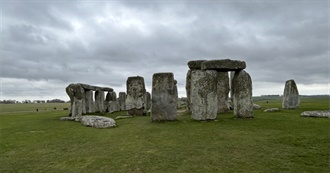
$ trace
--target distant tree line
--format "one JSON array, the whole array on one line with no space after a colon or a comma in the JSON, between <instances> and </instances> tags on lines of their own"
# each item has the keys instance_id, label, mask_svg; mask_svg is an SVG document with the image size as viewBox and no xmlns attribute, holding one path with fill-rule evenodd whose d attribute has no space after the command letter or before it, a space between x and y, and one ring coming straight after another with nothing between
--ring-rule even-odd
<instances>
[{"instance_id":1,"label":"distant tree line","mask_svg":"<svg viewBox=\"0 0 330 173\"><path fill-rule=\"evenodd\" d=\"M28 100L24 100L20 102L21 101L11 100L0 100L0 104L9 104L22 103L26 103L24 104L31 103L65 103L65 101L63 100L57 99L53 99L51 100L32 100L34 101Z\"/></svg>"}]
</instances>

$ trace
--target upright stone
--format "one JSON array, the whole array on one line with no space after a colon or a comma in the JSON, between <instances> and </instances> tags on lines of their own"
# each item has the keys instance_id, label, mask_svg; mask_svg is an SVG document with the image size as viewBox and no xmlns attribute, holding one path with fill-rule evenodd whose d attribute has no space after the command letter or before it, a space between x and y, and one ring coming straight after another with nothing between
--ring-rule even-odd
<instances>
[{"instance_id":1,"label":"upright stone","mask_svg":"<svg viewBox=\"0 0 330 173\"><path fill-rule=\"evenodd\" d=\"M286 80L284 91L282 104L282 108L287 109L295 109L299 108L300 101L298 89L296 84L294 80L292 79L287 81Z\"/></svg>"},{"instance_id":2,"label":"upright stone","mask_svg":"<svg viewBox=\"0 0 330 173\"><path fill-rule=\"evenodd\" d=\"M253 113L253 109L252 88L252 81L250 75L244 70L240 70L242 71L236 71L232 81L233 98L233 102L234 116L238 118L251 118L254 116Z\"/></svg>"},{"instance_id":3,"label":"upright stone","mask_svg":"<svg viewBox=\"0 0 330 173\"><path fill-rule=\"evenodd\" d=\"M151 117L152 121L169 121L176 120L177 105L176 100L177 102L177 97L175 89L175 84L174 77L173 73L156 73L153 75L152 84L152 100Z\"/></svg>"},{"instance_id":4,"label":"upright stone","mask_svg":"<svg viewBox=\"0 0 330 173\"><path fill-rule=\"evenodd\" d=\"M100 89L97 89L95 92L95 112L99 112L104 113L105 111L105 104L104 91Z\"/></svg>"},{"instance_id":5,"label":"upright stone","mask_svg":"<svg viewBox=\"0 0 330 173\"><path fill-rule=\"evenodd\" d=\"M94 111L94 106L93 95L93 91L91 90L85 90L85 105L86 109L85 107L87 113L93 113Z\"/></svg>"},{"instance_id":6,"label":"upright stone","mask_svg":"<svg viewBox=\"0 0 330 173\"><path fill-rule=\"evenodd\" d=\"M126 93L124 92L119 92L118 102L119 102L120 109L121 111L126 110L127 110L126 107L126 102L125 104L126 97Z\"/></svg>"},{"instance_id":7,"label":"upright stone","mask_svg":"<svg viewBox=\"0 0 330 173\"><path fill-rule=\"evenodd\" d=\"M145 110L148 111L151 107L151 94L148 92L146 92L145 95Z\"/></svg>"},{"instance_id":8,"label":"upright stone","mask_svg":"<svg viewBox=\"0 0 330 173\"><path fill-rule=\"evenodd\" d=\"M236 71L231 71L229 72L230 76L230 80L229 78L230 82L229 81L230 86L230 101L233 102L233 98L232 85L232 80L234 76L235 72Z\"/></svg>"},{"instance_id":9,"label":"upright stone","mask_svg":"<svg viewBox=\"0 0 330 173\"><path fill-rule=\"evenodd\" d=\"M191 71L193 71L189 69L186 76L186 87L185 85L186 91L186 97L187 97L186 102L186 106L187 108L186 107L187 112L191 114L191 110L190 106L191 100L190 102L191 88Z\"/></svg>"},{"instance_id":10,"label":"upright stone","mask_svg":"<svg viewBox=\"0 0 330 173\"><path fill-rule=\"evenodd\" d=\"M70 84L66 89L66 91L70 98L71 102L71 117L78 117L82 115L83 111L83 99L85 98L84 94L85 94L84 90L80 84Z\"/></svg>"},{"instance_id":11,"label":"upright stone","mask_svg":"<svg viewBox=\"0 0 330 173\"><path fill-rule=\"evenodd\" d=\"M218 98L217 89L218 79L217 81L218 76L217 71L211 70L192 70L191 75L191 96L190 94L191 103L190 108L192 112L191 117L195 120L211 120L216 119L217 115L218 107Z\"/></svg>"},{"instance_id":12,"label":"upright stone","mask_svg":"<svg viewBox=\"0 0 330 173\"><path fill-rule=\"evenodd\" d=\"M218 72L218 82L217 86L218 102L218 113L223 113L228 112L229 108L228 103L229 85L229 81L228 72Z\"/></svg>"},{"instance_id":13,"label":"upright stone","mask_svg":"<svg viewBox=\"0 0 330 173\"><path fill-rule=\"evenodd\" d=\"M175 102L177 106L177 109L179 107L179 103L178 100L179 102L178 94L177 81L178 80L174 80L174 91L175 95L174 93L175 97L175 100L176 98Z\"/></svg>"},{"instance_id":14,"label":"upright stone","mask_svg":"<svg viewBox=\"0 0 330 173\"><path fill-rule=\"evenodd\" d=\"M128 77L126 84L127 89L126 106L127 111L128 109L128 114L131 115L142 115L144 114L145 102L144 104L145 98L145 94L146 90L145 87L144 78L139 76L135 76L133 77Z\"/></svg>"}]
</instances>

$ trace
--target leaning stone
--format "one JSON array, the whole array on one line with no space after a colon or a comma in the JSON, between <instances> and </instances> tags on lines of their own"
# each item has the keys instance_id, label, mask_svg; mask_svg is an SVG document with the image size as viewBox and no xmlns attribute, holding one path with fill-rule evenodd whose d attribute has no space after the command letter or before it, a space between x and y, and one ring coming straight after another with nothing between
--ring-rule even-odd
<instances>
[{"instance_id":1,"label":"leaning stone","mask_svg":"<svg viewBox=\"0 0 330 173\"><path fill-rule=\"evenodd\" d=\"M212 60L206 61L201 64L201 69L204 70L213 70L225 72L228 71L237 71L242 70L246 68L246 63L243 61L235 60L225 59L222 59L218 60Z\"/></svg>"},{"instance_id":2,"label":"leaning stone","mask_svg":"<svg viewBox=\"0 0 330 173\"><path fill-rule=\"evenodd\" d=\"M282 108L287 109L295 109L299 108L300 101L298 89L296 84L294 80L292 79L287 81L286 80L285 87L283 96L282 107Z\"/></svg>"},{"instance_id":3,"label":"leaning stone","mask_svg":"<svg viewBox=\"0 0 330 173\"><path fill-rule=\"evenodd\" d=\"M173 73L155 73L154 75L153 73L152 84L152 99L151 117L152 121L169 121L176 120L177 116L176 117L177 103L177 91L175 91L176 87Z\"/></svg>"},{"instance_id":4,"label":"leaning stone","mask_svg":"<svg viewBox=\"0 0 330 173\"><path fill-rule=\"evenodd\" d=\"M127 91L126 102L126 108L127 110L134 109L140 110L141 108L143 112L145 108L145 94L146 90L145 87L144 78L139 76L136 76L132 77L128 77L127 81L126 82Z\"/></svg>"},{"instance_id":5,"label":"leaning stone","mask_svg":"<svg viewBox=\"0 0 330 173\"><path fill-rule=\"evenodd\" d=\"M281 110L278 108L268 108L270 109L265 109L264 112L277 112Z\"/></svg>"},{"instance_id":6,"label":"leaning stone","mask_svg":"<svg viewBox=\"0 0 330 173\"><path fill-rule=\"evenodd\" d=\"M228 103L229 85L229 81L228 72L218 72L218 82L217 86L218 102L218 112L216 113L224 113L229 111L228 105L227 101Z\"/></svg>"},{"instance_id":7,"label":"leaning stone","mask_svg":"<svg viewBox=\"0 0 330 173\"><path fill-rule=\"evenodd\" d=\"M83 116L81 120L81 122L83 125L92 127L97 128L105 128L114 127L116 126L116 122L111 118L99 116L90 115L92 116Z\"/></svg>"},{"instance_id":8,"label":"leaning stone","mask_svg":"<svg viewBox=\"0 0 330 173\"><path fill-rule=\"evenodd\" d=\"M209 70L205 71L201 70L192 70L191 75L191 88L190 101L191 99L190 107L192 114L191 113L191 118L195 120L212 120L216 119L217 115L218 107L217 83L218 84L217 76L218 78L217 71Z\"/></svg>"},{"instance_id":9,"label":"leaning stone","mask_svg":"<svg viewBox=\"0 0 330 173\"><path fill-rule=\"evenodd\" d=\"M201 70L201 64L207 60L192 60L194 61L190 61L188 62L188 66L190 69Z\"/></svg>"},{"instance_id":10,"label":"leaning stone","mask_svg":"<svg viewBox=\"0 0 330 173\"><path fill-rule=\"evenodd\" d=\"M244 70L240 71L235 72L235 76L233 78L232 82L233 98L233 102L234 116L238 118L251 118L254 116L253 112L253 108L252 87L252 81L250 75Z\"/></svg>"},{"instance_id":11,"label":"leaning stone","mask_svg":"<svg viewBox=\"0 0 330 173\"><path fill-rule=\"evenodd\" d=\"M319 110L315 110L317 111L305 111L301 113L301 116L304 117L317 117L326 118L330 118L330 110L324 110L326 111Z\"/></svg>"}]
</instances>

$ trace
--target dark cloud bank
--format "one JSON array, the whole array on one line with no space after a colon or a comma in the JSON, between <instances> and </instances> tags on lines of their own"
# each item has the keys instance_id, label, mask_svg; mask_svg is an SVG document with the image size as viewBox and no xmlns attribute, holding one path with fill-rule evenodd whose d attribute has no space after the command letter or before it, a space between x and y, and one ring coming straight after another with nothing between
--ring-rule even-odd
<instances>
[{"instance_id":1,"label":"dark cloud bank","mask_svg":"<svg viewBox=\"0 0 330 173\"><path fill-rule=\"evenodd\" d=\"M97 2L87 1L3 1L1 5L2 10L1 19L1 91L2 99L20 99L38 98L43 99L60 98L68 100L64 88L70 83L78 82L96 85L113 87L117 92L124 91L127 77L139 75L145 78L147 89L151 91L151 80L153 73L162 72L173 72L178 82L180 96L185 96L185 77L188 69L187 62L191 60L204 59L222 59L227 58L243 60L247 63L247 71L252 76L254 95L273 94L282 94L285 81L289 79L295 79L301 94L329 94L329 1L180 1L101 1Z\"/></svg>"}]
</instances>

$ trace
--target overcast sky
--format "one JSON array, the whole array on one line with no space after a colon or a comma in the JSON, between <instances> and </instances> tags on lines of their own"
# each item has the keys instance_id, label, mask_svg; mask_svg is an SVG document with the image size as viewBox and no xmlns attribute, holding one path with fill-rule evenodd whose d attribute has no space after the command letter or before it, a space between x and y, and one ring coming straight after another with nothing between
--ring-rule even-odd
<instances>
[{"instance_id":1,"label":"overcast sky","mask_svg":"<svg viewBox=\"0 0 330 173\"><path fill-rule=\"evenodd\" d=\"M250 1L246 0L232 1L223 0L213 1L165 1L155 2L150 0L124 1L48 1L44 0L32 1L13 1L1 0L1 100L6 99L22 100L27 99L41 99L45 100L56 98L69 100L64 88L71 83L83 83L114 88L116 92L126 91L126 81L129 76L144 76L147 89L151 93L152 74L160 72L173 72L178 84L179 96L186 96L185 79L188 68L187 62L191 60L207 59L223 59L228 58L246 61L247 66L246 71L251 75L253 83L253 95L283 94L285 81L291 79L296 81L300 94L308 95L321 94L329 94L329 0L318 0L304 1L294 0L288 1L282 0Z\"/></svg>"}]
</instances>

